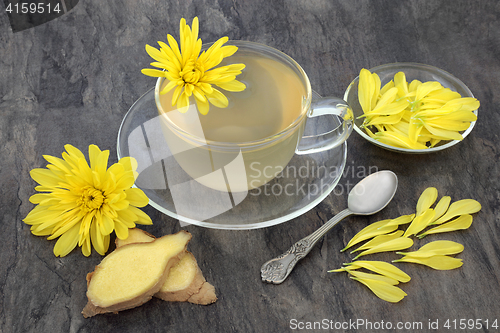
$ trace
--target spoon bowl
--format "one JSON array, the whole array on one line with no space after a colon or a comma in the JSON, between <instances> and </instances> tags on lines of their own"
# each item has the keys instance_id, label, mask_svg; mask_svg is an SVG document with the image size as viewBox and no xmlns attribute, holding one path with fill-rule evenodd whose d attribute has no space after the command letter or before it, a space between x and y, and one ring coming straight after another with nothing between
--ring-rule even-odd
<instances>
[{"instance_id":1,"label":"spoon bowl","mask_svg":"<svg viewBox=\"0 0 500 333\"><path fill-rule=\"evenodd\" d=\"M392 199L396 191L398 183L397 176L391 171L381 171L370 175L369 175L353 187L348 196L348 208L353 214L360 215L371 215L376 213L383 209Z\"/></svg>"},{"instance_id":2,"label":"spoon bowl","mask_svg":"<svg viewBox=\"0 0 500 333\"><path fill-rule=\"evenodd\" d=\"M320 239L341 220L350 215L369 215L374 214L385 208L392 199L397 189L398 182L397 177L392 171L385 170L369 175L353 187L348 196L348 208L340 212L313 233L297 242L286 252L279 256L266 262L261 268L261 276L263 281L276 284L280 284L286 279L293 269L298 261L306 256L317 242Z\"/></svg>"}]
</instances>

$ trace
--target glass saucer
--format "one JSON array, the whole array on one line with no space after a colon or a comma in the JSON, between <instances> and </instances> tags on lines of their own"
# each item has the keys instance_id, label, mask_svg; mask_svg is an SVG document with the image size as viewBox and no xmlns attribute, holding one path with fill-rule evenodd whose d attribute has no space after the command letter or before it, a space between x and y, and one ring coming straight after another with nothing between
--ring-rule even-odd
<instances>
[{"instance_id":1,"label":"glass saucer","mask_svg":"<svg viewBox=\"0 0 500 333\"><path fill-rule=\"evenodd\" d=\"M294 155L289 163L277 177L261 187L244 192L223 192L207 188L192 179L187 181L196 188L193 197L184 198L184 207L179 206L175 196L175 188L180 182L169 186L168 173L173 169L183 172L172 156L160 130L150 130L154 128L160 128L158 113L154 97L154 89L150 89L135 102L125 116L119 129L117 145L118 158L131 156L138 160L137 177L135 186L143 190L150 200L150 205L161 212L182 222L217 229L250 229L267 227L285 222L303 214L313 208L329 195L341 178L346 163L347 143L327 151L305 155ZM332 116L308 118L303 136L322 133L339 126L338 119ZM203 215L206 207L213 212L214 207L222 207L214 216ZM320 97L313 91L313 99ZM226 206L220 203L227 202ZM186 173L183 177L189 177Z\"/></svg>"}]
</instances>

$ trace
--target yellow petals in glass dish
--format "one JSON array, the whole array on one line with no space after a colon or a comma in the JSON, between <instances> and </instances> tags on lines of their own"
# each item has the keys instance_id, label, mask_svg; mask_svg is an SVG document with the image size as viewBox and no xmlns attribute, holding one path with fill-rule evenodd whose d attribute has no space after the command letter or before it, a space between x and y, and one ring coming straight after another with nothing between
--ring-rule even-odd
<instances>
[{"instance_id":1,"label":"yellow petals in glass dish","mask_svg":"<svg viewBox=\"0 0 500 333\"><path fill-rule=\"evenodd\" d=\"M231 92L239 92L245 89L246 85L235 78L245 68L245 64L234 64L218 67L222 60L234 54L238 48L233 45L223 45L228 41L228 37L221 38L214 43L206 50L202 52L202 40L198 38L199 28L199 22L196 16L192 22L191 28L183 17L180 22L180 44L168 33L167 38L169 44L159 41L160 50L146 44L146 51L155 61L149 65L160 69L143 69L141 73L153 77L165 77L169 82L159 94L165 94L175 88L172 99L172 106L176 105L179 112L186 112L190 103L189 100L192 96L196 102L198 110L201 114L207 114L211 103L220 108L226 108L229 102L226 96L219 90L215 86Z\"/></svg>"},{"instance_id":2,"label":"yellow petals in glass dish","mask_svg":"<svg viewBox=\"0 0 500 333\"><path fill-rule=\"evenodd\" d=\"M95 145L90 145L88 149L90 165L81 151L73 146L67 144L61 158L47 155L43 156L49 163L46 169L38 168L31 170L30 175L39 185L34 188L39 192L30 197L30 202L36 205L23 221L31 227L31 232L38 236L48 236L49 240L58 238L53 251L56 256L63 257L70 253L77 245L81 247L84 256L90 256L92 245L99 254L104 255L108 249L110 240L110 235L114 230L118 238L123 239L128 238L128 228L134 228L136 224L152 224L150 217L137 207L145 207L150 202L142 190L132 187L136 178L137 163L134 158L124 157L108 168L109 149L102 151Z\"/></svg>"},{"instance_id":3,"label":"yellow petals in glass dish","mask_svg":"<svg viewBox=\"0 0 500 333\"><path fill-rule=\"evenodd\" d=\"M432 66L414 63L395 63L375 67L369 70L362 69L359 76L350 84L345 93L344 98L352 107L355 119L355 124L354 128L363 138L376 145L389 150L407 153L428 153L442 150L457 144L471 132L475 124L479 102L465 84L455 77L448 73Z\"/></svg>"}]
</instances>

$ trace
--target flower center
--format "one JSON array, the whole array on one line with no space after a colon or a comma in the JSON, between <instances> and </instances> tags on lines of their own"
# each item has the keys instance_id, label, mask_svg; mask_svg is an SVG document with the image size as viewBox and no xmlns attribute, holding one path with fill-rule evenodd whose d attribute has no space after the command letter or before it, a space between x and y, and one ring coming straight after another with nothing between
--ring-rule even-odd
<instances>
[{"instance_id":1,"label":"flower center","mask_svg":"<svg viewBox=\"0 0 500 333\"><path fill-rule=\"evenodd\" d=\"M195 61L195 59L190 59L186 64L184 68L179 74L184 82L187 83L191 84L195 84L201 79L204 74L204 70L203 65L199 62Z\"/></svg>"},{"instance_id":2,"label":"flower center","mask_svg":"<svg viewBox=\"0 0 500 333\"><path fill-rule=\"evenodd\" d=\"M84 188L81 198L78 201L82 209L89 211L96 210L94 209L99 209L102 205L105 199L103 194L101 191L90 186L88 186Z\"/></svg>"}]
</instances>

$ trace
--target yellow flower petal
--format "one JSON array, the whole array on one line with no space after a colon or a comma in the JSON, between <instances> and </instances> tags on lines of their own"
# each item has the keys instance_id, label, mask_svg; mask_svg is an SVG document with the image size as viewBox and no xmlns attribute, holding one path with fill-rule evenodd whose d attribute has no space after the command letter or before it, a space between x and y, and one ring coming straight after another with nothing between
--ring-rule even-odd
<instances>
[{"instance_id":1,"label":"yellow flower petal","mask_svg":"<svg viewBox=\"0 0 500 333\"><path fill-rule=\"evenodd\" d=\"M431 126L432 125L425 123L427 122L423 122L423 124L428 131L434 135L438 136L445 139L446 140L457 140L459 141L463 139L462 135L459 133L454 131L448 130L443 129Z\"/></svg>"},{"instance_id":2,"label":"yellow flower petal","mask_svg":"<svg viewBox=\"0 0 500 333\"><path fill-rule=\"evenodd\" d=\"M395 285L399 284L399 281L390 277L385 276L383 275L368 273L363 272L354 270L349 270L348 267L344 267L343 269L351 275L357 278L364 279L368 279L381 281L387 283L391 285Z\"/></svg>"},{"instance_id":3,"label":"yellow flower petal","mask_svg":"<svg viewBox=\"0 0 500 333\"><path fill-rule=\"evenodd\" d=\"M435 212L434 218L432 220L430 224L434 224L432 223L434 222L442 216L443 216L448 209L451 201L451 197L449 196L443 196L440 200L436 206L434 210Z\"/></svg>"},{"instance_id":4,"label":"yellow flower petal","mask_svg":"<svg viewBox=\"0 0 500 333\"><path fill-rule=\"evenodd\" d=\"M391 103L395 100L398 93L398 89L393 87L389 89L381 95L377 102L377 103L373 109L375 110L381 107Z\"/></svg>"},{"instance_id":5,"label":"yellow flower petal","mask_svg":"<svg viewBox=\"0 0 500 333\"><path fill-rule=\"evenodd\" d=\"M382 105L381 106L376 108L369 112L365 114L366 116L379 115L394 115L399 114L405 109L408 104L405 100L399 100L401 101L397 101ZM397 93L397 88L393 88L395 93L396 91Z\"/></svg>"},{"instance_id":6,"label":"yellow flower petal","mask_svg":"<svg viewBox=\"0 0 500 333\"><path fill-rule=\"evenodd\" d=\"M50 220L54 220L55 219L61 215L60 211L49 210L48 207L38 206L36 206L33 210L29 212L27 216L23 219L23 222L30 225L39 224L43 222L44 221Z\"/></svg>"},{"instance_id":7,"label":"yellow flower petal","mask_svg":"<svg viewBox=\"0 0 500 333\"><path fill-rule=\"evenodd\" d=\"M386 242L400 237L403 235L404 231L400 230L398 230L394 232L386 235L380 235L375 237L361 246L350 252L352 253L363 250L369 249L373 247L377 246Z\"/></svg>"},{"instance_id":8,"label":"yellow flower petal","mask_svg":"<svg viewBox=\"0 0 500 333\"><path fill-rule=\"evenodd\" d=\"M433 91L435 91L442 88L442 86L439 82L435 81L429 81L419 85L416 90L416 94L415 99L417 100L421 100L426 96Z\"/></svg>"},{"instance_id":9,"label":"yellow flower petal","mask_svg":"<svg viewBox=\"0 0 500 333\"><path fill-rule=\"evenodd\" d=\"M203 95L203 98L199 98L196 94L195 96L195 99L198 112L203 115L204 115L208 114L209 108L209 104L208 99L206 99Z\"/></svg>"},{"instance_id":10,"label":"yellow flower petal","mask_svg":"<svg viewBox=\"0 0 500 333\"><path fill-rule=\"evenodd\" d=\"M387 115L389 116L381 115L377 115L371 116L370 114L367 118L367 120L364 125L365 126L384 125L391 124L395 124L401 121L402 115L400 112L399 114ZM379 133L376 134L380 134L380 131Z\"/></svg>"},{"instance_id":11,"label":"yellow flower petal","mask_svg":"<svg viewBox=\"0 0 500 333\"><path fill-rule=\"evenodd\" d=\"M129 232L128 233L129 228L119 221L115 221L115 231L118 238L123 240L128 238Z\"/></svg>"},{"instance_id":12,"label":"yellow flower petal","mask_svg":"<svg viewBox=\"0 0 500 333\"><path fill-rule=\"evenodd\" d=\"M382 261L368 261L356 260L356 261L349 263L344 264L347 265L349 270L357 269L360 268L364 268L380 274L397 280L405 283L411 280L410 276L395 266L389 263Z\"/></svg>"},{"instance_id":13,"label":"yellow flower petal","mask_svg":"<svg viewBox=\"0 0 500 333\"><path fill-rule=\"evenodd\" d=\"M421 81L417 80L413 80L408 86L408 90L409 92L413 92L417 90L417 89L422 83Z\"/></svg>"},{"instance_id":14,"label":"yellow flower petal","mask_svg":"<svg viewBox=\"0 0 500 333\"><path fill-rule=\"evenodd\" d=\"M183 113L187 112L188 109L190 104L189 101L189 97L186 93L186 91L184 91L179 97L177 101L177 108L179 112Z\"/></svg>"},{"instance_id":15,"label":"yellow flower petal","mask_svg":"<svg viewBox=\"0 0 500 333\"><path fill-rule=\"evenodd\" d=\"M149 202L149 198L145 195L143 191L137 188L128 188L124 190L124 191L126 195L126 198L129 203L130 204L137 207L142 207L146 206Z\"/></svg>"},{"instance_id":16,"label":"yellow flower petal","mask_svg":"<svg viewBox=\"0 0 500 333\"><path fill-rule=\"evenodd\" d=\"M481 210L481 205L478 201L471 199L464 199L452 203L449 207L447 212L441 217L432 224L440 224L453 218L460 215L471 214L475 213Z\"/></svg>"},{"instance_id":17,"label":"yellow flower petal","mask_svg":"<svg viewBox=\"0 0 500 333\"><path fill-rule=\"evenodd\" d=\"M86 257L90 256L91 252L91 247L90 236L88 236L84 238L82 244L81 243L82 251L82 252Z\"/></svg>"},{"instance_id":18,"label":"yellow flower petal","mask_svg":"<svg viewBox=\"0 0 500 333\"><path fill-rule=\"evenodd\" d=\"M70 253L76 246L78 241L78 236L79 226L80 225L76 224L60 237L59 238L54 247L53 252L56 257L63 257Z\"/></svg>"},{"instance_id":19,"label":"yellow flower petal","mask_svg":"<svg viewBox=\"0 0 500 333\"><path fill-rule=\"evenodd\" d=\"M145 49L148 54L149 55L154 59L161 63L169 60L167 56L159 50L154 47L150 46L151 45L146 44Z\"/></svg>"},{"instance_id":20,"label":"yellow flower petal","mask_svg":"<svg viewBox=\"0 0 500 333\"><path fill-rule=\"evenodd\" d=\"M370 71L363 68L360 72L359 78L358 89L358 99L364 113L369 113L372 109L372 99L374 95L375 91L375 83Z\"/></svg>"},{"instance_id":21,"label":"yellow flower petal","mask_svg":"<svg viewBox=\"0 0 500 333\"><path fill-rule=\"evenodd\" d=\"M371 224L364 228L355 235L348 243L345 248L340 251L342 252L346 250L352 246L357 244L363 241L374 237L378 235L386 234L393 231L397 229L397 225L385 226L391 220L383 220L381 221L375 222Z\"/></svg>"},{"instance_id":22,"label":"yellow flower petal","mask_svg":"<svg viewBox=\"0 0 500 333\"><path fill-rule=\"evenodd\" d=\"M445 105L445 106L453 108L458 108L459 110L472 111L473 111L479 108L480 104L478 100L474 98L470 97L465 97L463 98L459 98L448 101Z\"/></svg>"},{"instance_id":23,"label":"yellow flower petal","mask_svg":"<svg viewBox=\"0 0 500 333\"><path fill-rule=\"evenodd\" d=\"M96 221L95 221L91 224L90 229L90 235L92 244L94 248L99 254L103 255L106 253L107 249L105 246L104 236L101 234L100 229L97 225Z\"/></svg>"},{"instance_id":24,"label":"yellow flower petal","mask_svg":"<svg viewBox=\"0 0 500 333\"><path fill-rule=\"evenodd\" d=\"M375 90L374 91L372 97L371 104L371 108L374 109L377 103L380 93L381 81L378 75L379 74L373 73L371 74L372 78L372 82L373 80Z\"/></svg>"},{"instance_id":25,"label":"yellow flower petal","mask_svg":"<svg viewBox=\"0 0 500 333\"><path fill-rule=\"evenodd\" d=\"M74 227L75 225L79 226L79 222L81 222L81 218L77 217L72 218L74 219L69 219L65 221L63 225L59 227L55 227L53 231L52 229L52 234L46 239L50 240L54 239L64 234Z\"/></svg>"},{"instance_id":26,"label":"yellow flower petal","mask_svg":"<svg viewBox=\"0 0 500 333\"><path fill-rule=\"evenodd\" d=\"M377 297L388 302L396 303L402 300L407 294L401 289L386 282L381 281L372 279L361 278L351 277L351 279L355 280L363 284L369 288Z\"/></svg>"},{"instance_id":27,"label":"yellow flower petal","mask_svg":"<svg viewBox=\"0 0 500 333\"><path fill-rule=\"evenodd\" d=\"M243 83L239 81L233 79L231 81L223 83L217 83L216 85L221 88L225 90L234 92L238 92L242 91L246 89L246 85Z\"/></svg>"},{"instance_id":28,"label":"yellow flower petal","mask_svg":"<svg viewBox=\"0 0 500 333\"><path fill-rule=\"evenodd\" d=\"M398 90L398 95L399 97L403 97L407 95L409 91L408 90L408 85L406 80L406 76L404 72L399 72L394 75L394 84L395 86Z\"/></svg>"},{"instance_id":29,"label":"yellow flower petal","mask_svg":"<svg viewBox=\"0 0 500 333\"><path fill-rule=\"evenodd\" d=\"M413 241L411 239L404 237L399 237L401 238L394 239L378 245L364 251L357 255L354 259L355 260L360 257L365 255L383 252L395 251L405 249L410 247L413 245Z\"/></svg>"},{"instance_id":30,"label":"yellow flower petal","mask_svg":"<svg viewBox=\"0 0 500 333\"><path fill-rule=\"evenodd\" d=\"M386 225L387 226L396 225L400 225L410 223L414 219L415 215L416 214L412 214L408 215L403 215L395 219L390 220Z\"/></svg>"},{"instance_id":31,"label":"yellow flower petal","mask_svg":"<svg viewBox=\"0 0 500 333\"><path fill-rule=\"evenodd\" d=\"M422 258L410 257L406 256L400 259L392 261L395 262L403 262L414 263L418 264L425 265L434 269L439 270L449 270L458 268L462 266L463 264L462 260L455 258L443 255L434 255L436 256Z\"/></svg>"},{"instance_id":32,"label":"yellow flower petal","mask_svg":"<svg viewBox=\"0 0 500 333\"><path fill-rule=\"evenodd\" d=\"M213 89L212 93L206 95L209 101L215 106L221 108L226 108L229 102L226 96L216 89Z\"/></svg>"},{"instance_id":33,"label":"yellow flower petal","mask_svg":"<svg viewBox=\"0 0 500 333\"><path fill-rule=\"evenodd\" d=\"M153 69L143 69L142 68L141 73L147 76L154 77L164 77L166 72L161 70Z\"/></svg>"},{"instance_id":34,"label":"yellow flower petal","mask_svg":"<svg viewBox=\"0 0 500 333\"><path fill-rule=\"evenodd\" d=\"M421 100L424 104L433 103L438 103L443 105L447 102L453 99L456 99L461 98L461 95L457 92L450 90L452 89L446 88L442 88L431 92L425 97Z\"/></svg>"},{"instance_id":35,"label":"yellow flower petal","mask_svg":"<svg viewBox=\"0 0 500 333\"><path fill-rule=\"evenodd\" d=\"M137 225L135 223L138 219L137 215L133 213L130 209L124 209L126 210L121 210L117 212L117 218L114 220L117 221L117 220L129 228L133 228Z\"/></svg>"},{"instance_id":36,"label":"yellow flower petal","mask_svg":"<svg viewBox=\"0 0 500 333\"><path fill-rule=\"evenodd\" d=\"M430 234L442 233L447 232L459 230L464 230L470 227L472 223L473 219L471 215L465 214L452 221L445 223L431 229L430 229L419 235L416 237L422 238Z\"/></svg>"},{"instance_id":37,"label":"yellow flower petal","mask_svg":"<svg viewBox=\"0 0 500 333\"><path fill-rule=\"evenodd\" d=\"M390 81L383 86L380 91L380 95L381 95L385 94L388 90L394 87L394 81L392 80Z\"/></svg>"},{"instance_id":38,"label":"yellow flower petal","mask_svg":"<svg viewBox=\"0 0 500 333\"><path fill-rule=\"evenodd\" d=\"M438 192L436 188L432 187L427 187L422 193L417 202L416 211L416 216L422 215L423 213L429 209L436 200L438 195Z\"/></svg>"},{"instance_id":39,"label":"yellow flower petal","mask_svg":"<svg viewBox=\"0 0 500 333\"><path fill-rule=\"evenodd\" d=\"M415 143L411 142L409 138L396 132L377 132L374 137L379 141L393 146L405 148L410 149L427 149L427 146L420 143Z\"/></svg>"},{"instance_id":40,"label":"yellow flower petal","mask_svg":"<svg viewBox=\"0 0 500 333\"><path fill-rule=\"evenodd\" d=\"M464 247L462 244L451 241L445 240L439 240L426 244L416 251L410 252L397 252L395 253L409 257L422 258L429 257L437 255L451 255L459 253L463 251Z\"/></svg>"},{"instance_id":41,"label":"yellow flower petal","mask_svg":"<svg viewBox=\"0 0 500 333\"><path fill-rule=\"evenodd\" d=\"M62 180L62 179L57 176L52 172L50 170L44 169L34 169L30 171L30 175L33 180L34 180L39 184L43 186L50 187L58 187Z\"/></svg>"},{"instance_id":42,"label":"yellow flower petal","mask_svg":"<svg viewBox=\"0 0 500 333\"><path fill-rule=\"evenodd\" d=\"M418 233L426 228L430 223L434 217L435 213L434 214L434 209L430 208L429 207L423 214L416 217L415 218L405 232L403 237L409 237Z\"/></svg>"},{"instance_id":43,"label":"yellow flower petal","mask_svg":"<svg viewBox=\"0 0 500 333\"><path fill-rule=\"evenodd\" d=\"M149 225L153 224L151 218L145 213L141 210L133 206L131 206L127 209L129 210L133 213L137 215L137 219L136 223L140 224Z\"/></svg>"}]
</instances>

